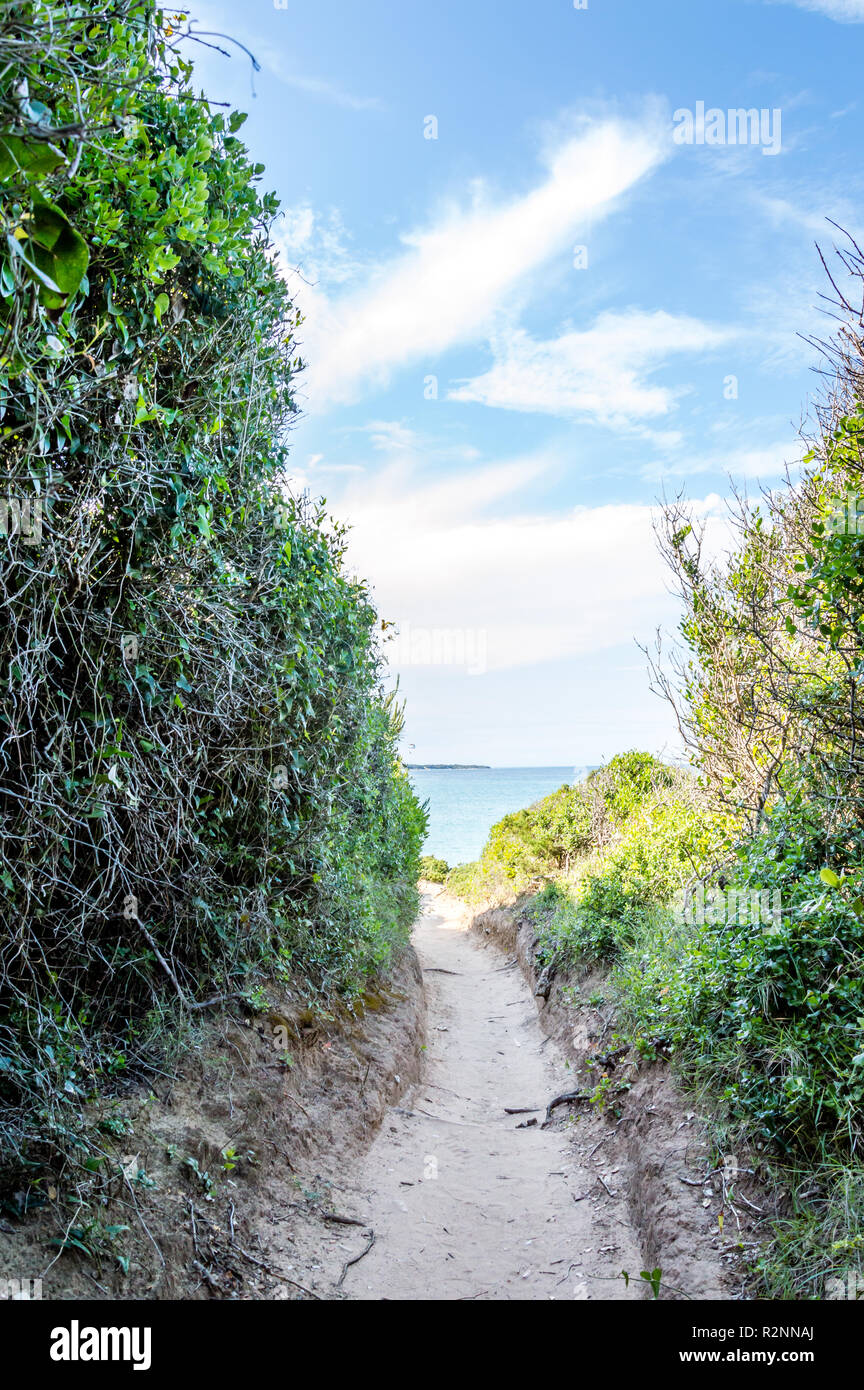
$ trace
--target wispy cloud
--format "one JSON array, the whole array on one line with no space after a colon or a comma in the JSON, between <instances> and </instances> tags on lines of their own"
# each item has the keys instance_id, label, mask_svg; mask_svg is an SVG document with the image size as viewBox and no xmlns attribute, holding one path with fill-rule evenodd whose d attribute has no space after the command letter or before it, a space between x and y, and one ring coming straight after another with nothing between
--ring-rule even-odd
<instances>
[{"instance_id":1,"label":"wispy cloud","mask_svg":"<svg viewBox=\"0 0 864 1390\"><path fill-rule=\"evenodd\" d=\"M737 482L773 482L785 476L787 466L792 474L799 468L803 449L801 444L786 438L757 447L742 447L738 444L711 452L700 453L688 452L665 458L659 463L646 464L642 476L649 479L684 478L707 474L728 476Z\"/></svg>"},{"instance_id":2,"label":"wispy cloud","mask_svg":"<svg viewBox=\"0 0 864 1390\"><path fill-rule=\"evenodd\" d=\"M548 156L546 177L528 194L493 205L476 189L472 205L449 210L428 228L403 236L403 250L349 293L331 299L322 287L300 287L296 293L311 325L304 348L310 367L307 389L313 406L357 400L369 386L385 385L395 367L424 361L430 371L437 356L452 346L487 337L496 315L533 273L609 210L611 204L670 155L671 143L659 117L628 124L614 119L587 126L581 135L564 141Z\"/></svg>"},{"instance_id":3,"label":"wispy cloud","mask_svg":"<svg viewBox=\"0 0 864 1390\"><path fill-rule=\"evenodd\" d=\"M691 317L635 310L623 312L604 311L587 330L567 332L556 338L538 342L519 327L493 339L495 362L490 370L451 392L451 398L520 411L589 418L606 425L626 427L637 421L666 415L685 387L671 388L649 382L646 377L674 354L699 355L723 345L736 336L732 329L713 327Z\"/></svg>"},{"instance_id":4,"label":"wispy cloud","mask_svg":"<svg viewBox=\"0 0 864 1390\"><path fill-rule=\"evenodd\" d=\"M351 238L337 210L317 211L308 203L285 207L273 228L273 241L283 268L290 274L296 272L313 285L322 282L331 287L343 285L370 271L370 264L358 256L351 245Z\"/></svg>"},{"instance_id":5,"label":"wispy cloud","mask_svg":"<svg viewBox=\"0 0 864 1390\"><path fill-rule=\"evenodd\" d=\"M785 196L767 194L761 191L753 191L753 203L779 232L804 231L828 252L833 245L847 245L844 231L856 239L861 238L861 212L854 195L858 190L857 182L852 188L839 189L812 183L808 185L793 186Z\"/></svg>"},{"instance_id":6,"label":"wispy cloud","mask_svg":"<svg viewBox=\"0 0 864 1390\"><path fill-rule=\"evenodd\" d=\"M864 0L769 0L769 3L791 3L802 9L822 13L835 20L848 23L859 22L864 22Z\"/></svg>"},{"instance_id":7,"label":"wispy cloud","mask_svg":"<svg viewBox=\"0 0 864 1390\"><path fill-rule=\"evenodd\" d=\"M283 85L351 110L383 110L383 103L376 97L356 96L336 83L323 79L295 73L287 66L281 53L273 48L266 47L257 55L262 63Z\"/></svg>"}]
</instances>

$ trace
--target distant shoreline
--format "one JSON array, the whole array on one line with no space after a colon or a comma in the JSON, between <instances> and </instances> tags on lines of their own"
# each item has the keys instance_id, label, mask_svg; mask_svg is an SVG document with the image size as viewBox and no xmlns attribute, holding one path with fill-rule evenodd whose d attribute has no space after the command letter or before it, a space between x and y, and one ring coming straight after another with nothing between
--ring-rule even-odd
<instances>
[{"instance_id":1,"label":"distant shoreline","mask_svg":"<svg viewBox=\"0 0 864 1390\"><path fill-rule=\"evenodd\" d=\"M491 770L491 765L457 764L404 764L406 770Z\"/></svg>"}]
</instances>

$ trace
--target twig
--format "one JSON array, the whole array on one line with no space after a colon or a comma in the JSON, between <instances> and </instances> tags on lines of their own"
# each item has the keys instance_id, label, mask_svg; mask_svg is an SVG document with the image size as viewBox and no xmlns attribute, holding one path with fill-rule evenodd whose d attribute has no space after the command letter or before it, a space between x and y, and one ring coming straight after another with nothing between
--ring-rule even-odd
<instances>
[{"instance_id":1,"label":"twig","mask_svg":"<svg viewBox=\"0 0 864 1390\"><path fill-rule=\"evenodd\" d=\"M230 1247L255 1266L263 1269L274 1277L283 1281L299 1289L317 1301L321 1301L320 1296L313 1291L297 1281L292 1279L278 1271L268 1264L252 1256L235 1242L231 1240Z\"/></svg>"},{"instance_id":2,"label":"twig","mask_svg":"<svg viewBox=\"0 0 864 1390\"><path fill-rule=\"evenodd\" d=\"M591 1098L587 1093L579 1091L570 1091L572 1092L563 1093L552 1099L547 1106L544 1126L550 1122L552 1111L559 1106L566 1103L588 1102Z\"/></svg>"},{"instance_id":3,"label":"twig","mask_svg":"<svg viewBox=\"0 0 864 1390\"><path fill-rule=\"evenodd\" d=\"M375 1235L374 1230L370 1230L369 1240L365 1249L355 1256L347 1260L344 1265L342 1272L336 1284L336 1287L341 1287L349 1268L364 1258L371 1250L375 1242Z\"/></svg>"},{"instance_id":4,"label":"twig","mask_svg":"<svg viewBox=\"0 0 864 1390\"><path fill-rule=\"evenodd\" d=\"M174 972L160 951L152 935L137 915L133 918L153 951L159 963L171 981L183 1006L190 1010L200 1010L231 999L243 999L243 995L237 993L216 995L207 1000L196 1002L190 1001L183 990Z\"/></svg>"},{"instance_id":5,"label":"twig","mask_svg":"<svg viewBox=\"0 0 864 1390\"><path fill-rule=\"evenodd\" d=\"M188 1203L191 1221L191 1230L193 1242L193 1247L197 1256L200 1254L197 1239L197 1232L196 1228L194 1203L190 1199Z\"/></svg>"},{"instance_id":6,"label":"twig","mask_svg":"<svg viewBox=\"0 0 864 1390\"><path fill-rule=\"evenodd\" d=\"M610 1138L614 1137L616 1131L614 1130L609 1132L605 1135L592 1147L587 1156L590 1159L601 1145L605 1143Z\"/></svg>"}]
</instances>

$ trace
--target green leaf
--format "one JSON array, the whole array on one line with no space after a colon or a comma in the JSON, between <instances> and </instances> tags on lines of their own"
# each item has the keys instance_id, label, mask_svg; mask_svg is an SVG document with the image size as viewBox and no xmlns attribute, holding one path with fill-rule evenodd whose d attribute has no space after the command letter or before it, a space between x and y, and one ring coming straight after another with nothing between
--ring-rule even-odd
<instances>
[{"instance_id":1,"label":"green leaf","mask_svg":"<svg viewBox=\"0 0 864 1390\"><path fill-rule=\"evenodd\" d=\"M74 228L59 208L41 198L34 198L32 215L25 222L26 237L22 240L12 236L7 237L7 242L12 253L20 258L31 277L40 285L40 302L47 308L63 308L67 300L78 288L89 264L89 250L83 238Z\"/></svg>"},{"instance_id":2,"label":"green leaf","mask_svg":"<svg viewBox=\"0 0 864 1390\"><path fill-rule=\"evenodd\" d=\"M33 278L50 292L60 293L59 287L54 280L37 265L28 255L23 243L11 235L6 238L11 253L19 258Z\"/></svg>"},{"instance_id":3,"label":"green leaf","mask_svg":"<svg viewBox=\"0 0 864 1390\"><path fill-rule=\"evenodd\" d=\"M8 133L0 136L0 181L5 181L17 173L22 173L30 183L49 174L65 161L62 151L52 144L40 141L31 140Z\"/></svg>"},{"instance_id":4,"label":"green leaf","mask_svg":"<svg viewBox=\"0 0 864 1390\"><path fill-rule=\"evenodd\" d=\"M841 881L837 874L829 868L822 868L820 871L820 877L823 883L833 888L839 888L841 885Z\"/></svg>"},{"instance_id":5,"label":"green leaf","mask_svg":"<svg viewBox=\"0 0 864 1390\"><path fill-rule=\"evenodd\" d=\"M31 238L37 245L35 258L41 269L51 275L63 295L68 297L77 290L89 264L89 252L86 241L75 229L59 208L45 200L34 200L34 211L30 233Z\"/></svg>"}]
</instances>

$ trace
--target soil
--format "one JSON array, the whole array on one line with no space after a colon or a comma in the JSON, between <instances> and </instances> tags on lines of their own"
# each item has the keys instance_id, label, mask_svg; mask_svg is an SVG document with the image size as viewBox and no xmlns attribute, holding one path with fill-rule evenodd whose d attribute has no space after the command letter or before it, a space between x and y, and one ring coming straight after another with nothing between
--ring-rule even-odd
<instances>
[{"instance_id":1,"label":"soil","mask_svg":"<svg viewBox=\"0 0 864 1390\"><path fill-rule=\"evenodd\" d=\"M641 1252L639 1271L661 1270L660 1299L726 1300L747 1298L747 1256L763 1243L758 1234L767 1196L755 1173L752 1154L717 1154L710 1139L711 1121L699 1098L681 1091L667 1063L643 1061L629 1049L619 1049L608 973L597 969L577 975L558 973L546 979L537 961L534 925L517 904L482 912L472 920L471 931L490 952L504 951L516 958L535 995L540 1027L564 1052L575 1077L566 1088L592 1093L605 1075L613 1089L605 1109L582 1103L568 1119L576 1160L616 1173L618 1189L625 1194L630 1227Z\"/></svg>"},{"instance_id":2,"label":"soil","mask_svg":"<svg viewBox=\"0 0 864 1390\"><path fill-rule=\"evenodd\" d=\"M330 1289L309 1288L292 1269L292 1227L314 1230L316 1244L332 1229L328 1171L348 1172L370 1143L388 1109L420 1074L424 1029L423 979L411 947L399 957L387 979L372 985L354 1013L330 1020L312 1017L289 998L274 999L267 1015L245 1020L230 1014L208 1020L177 1078L153 1091L123 1097L119 1106L132 1125L130 1134L105 1144L112 1177L106 1204L91 1206L86 1221L125 1228L113 1242L101 1241L89 1226L81 1235L92 1254L88 1260L76 1247L58 1248L84 1217L63 1185L47 1186L48 1202L23 1219L0 1217L0 1278L42 1278L44 1299L217 1299L329 1297ZM310 1279L317 1284L313 1255Z\"/></svg>"},{"instance_id":3,"label":"soil","mask_svg":"<svg viewBox=\"0 0 864 1390\"><path fill-rule=\"evenodd\" d=\"M359 1300L652 1299L655 1291L641 1275L658 1269L660 1299L741 1297L740 1244L749 1234L749 1217L734 1205L721 1175L711 1174L706 1126L694 1107L679 1094L666 1068L618 1060L603 1067L612 1014L586 1005L606 984L600 976L587 977L580 987L562 978L553 979L547 1000L535 994L538 982L533 929L514 906L472 916L461 902L427 884L423 912L413 936L425 983L427 1043L422 1074L407 1096L388 1112L376 1137L347 1180L336 1164L330 1169L331 1193L340 1210L361 1224L335 1232L311 1249L294 1230L294 1254L333 1296ZM631 1086L607 1106L555 1107L547 1119L547 1103L562 1092L593 1089L603 1072Z\"/></svg>"},{"instance_id":4,"label":"soil","mask_svg":"<svg viewBox=\"0 0 864 1390\"><path fill-rule=\"evenodd\" d=\"M458 900L430 892L413 938L425 980L428 1042L422 1078L402 1104L392 1109L349 1186L333 1183L340 1208L363 1222L362 1227L319 1251L324 1278L335 1284L347 1259L370 1248L346 1273L340 1289L353 1300L569 1299L639 1298L640 1257L617 1174L601 1166L614 1196L605 1194L594 1167L575 1162L569 1133L559 1125L543 1128L547 1101L569 1083L563 1054L540 1028L532 995L515 959L507 961L483 949L469 932L469 919ZM636 1282L627 1289L620 1270L636 1271Z\"/></svg>"}]
</instances>

